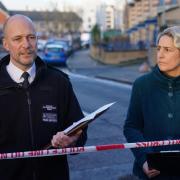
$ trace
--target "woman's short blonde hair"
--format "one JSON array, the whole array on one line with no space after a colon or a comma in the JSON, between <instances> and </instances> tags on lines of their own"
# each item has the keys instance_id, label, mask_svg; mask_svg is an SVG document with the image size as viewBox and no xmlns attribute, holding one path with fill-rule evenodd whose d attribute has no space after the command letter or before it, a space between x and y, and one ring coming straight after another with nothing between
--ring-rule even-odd
<instances>
[{"instance_id":1,"label":"woman's short blonde hair","mask_svg":"<svg viewBox=\"0 0 180 180\"><path fill-rule=\"evenodd\" d=\"M157 38L157 43L155 44L158 44L161 37L165 35L169 36L170 38L171 36L174 41L174 45L175 47L180 49L180 26L172 26L174 27L170 27L166 29L160 33L159 34Z\"/></svg>"}]
</instances>

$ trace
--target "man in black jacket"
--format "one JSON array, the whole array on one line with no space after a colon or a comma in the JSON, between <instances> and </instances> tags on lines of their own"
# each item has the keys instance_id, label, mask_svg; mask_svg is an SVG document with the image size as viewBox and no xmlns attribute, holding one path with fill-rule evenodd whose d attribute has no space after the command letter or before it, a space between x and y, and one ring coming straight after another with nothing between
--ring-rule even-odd
<instances>
[{"instance_id":1,"label":"man in black jacket","mask_svg":"<svg viewBox=\"0 0 180 180\"><path fill-rule=\"evenodd\" d=\"M24 151L43 149L50 141L53 147L56 147L83 146L87 140L86 130L82 130L71 136L66 136L62 131L75 121L82 119L83 115L78 102L73 91L72 87L67 75L59 71L49 67L37 56L37 38L35 29L33 23L28 17L21 15L14 15L7 19L6 23L4 25L4 32L3 47L10 53L0 61L0 153ZM57 156L55 157L48 157L29 159L3 160L0 161L0 179L5 180L69 180L69 173L67 160L66 156Z\"/></svg>"}]
</instances>

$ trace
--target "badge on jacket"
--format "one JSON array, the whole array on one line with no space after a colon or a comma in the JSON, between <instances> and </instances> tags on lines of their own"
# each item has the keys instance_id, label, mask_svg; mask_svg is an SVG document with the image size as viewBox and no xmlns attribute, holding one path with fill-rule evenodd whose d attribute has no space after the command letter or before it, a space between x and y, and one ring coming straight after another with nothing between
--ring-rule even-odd
<instances>
[{"instance_id":1,"label":"badge on jacket","mask_svg":"<svg viewBox=\"0 0 180 180\"><path fill-rule=\"evenodd\" d=\"M43 108L42 121L47 122L56 123L57 121L57 107L52 105L43 105L42 110Z\"/></svg>"}]
</instances>

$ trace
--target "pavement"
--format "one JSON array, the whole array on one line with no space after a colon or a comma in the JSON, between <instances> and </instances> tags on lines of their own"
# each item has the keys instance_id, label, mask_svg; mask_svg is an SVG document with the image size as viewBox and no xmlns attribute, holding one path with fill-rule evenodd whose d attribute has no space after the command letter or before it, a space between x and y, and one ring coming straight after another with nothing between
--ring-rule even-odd
<instances>
[{"instance_id":1,"label":"pavement","mask_svg":"<svg viewBox=\"0 0 180 180\"><path fill-rule=\"evenodd\" d=\"M96 74L96 78L104 79L118 82L123 83L129 84L133 84L134 81L139 77L147 73L148 72L140 72L139 68L143 65L138 63L139 64L130 64L125 66L117 67L119 68L114 68L113 71L104 72L97 75Z\"/></svg>"},{"instance_id":2,"label":"pavement","mask_svg":"<svg viewBox=\"0 0 180 180\"><path fill-rule=\"evenodd\" d=\"M83 50L76 52L74 55L69 58L68 63L68 70L71 72L94 77L96 78L109 80L122 83L129 84L133 84L134 81L139 77L147 73L149 71L143 71L145 72L140 71L140 69L144 69L143 64L144 61L134 61L134 63L128 63L125 65L120 65L122 64L116 65L108 65L91 58L89 52L89 50ZM7 54L3 51L0 51L0 59Z\"/></svg>"},{"instance_id":3,"label":"pavement","mask_svg":"<svg viewBox=\"0 0 180 180\"><path fill-rule=\"evenodd\" d=\"M104 79L113 81L128 84L133 84L134 81L139 77L149 72L147 70L143 72L142 71L143 68L147 69L145 68L147 67L143 67L143 61L137 61L134 63L129 63L125 65L111 65L103 64L100 62L91 58L88 50L83 50L85 51L80 51L76 53L68 60L68 70L73 73L76 73L101 79ZM1 58L6 55L5 51L0 53L0 58Z\"/></svg>"},{"instance_id":4,"label":"pavement","mask_svg":"<svg viewBox=\"0 0 180 180\"><path fill-rule=\"evenodd\" d=\"M131 84L139 77L149 72L150 70L149 66L145 63L145 59L144 61L136 61L133 63L128 63L125 65L120 65L122 64L116 65L111 65L103 64L100 62L91 58L88 51L78 51L73 58L72 56L68 62L68 68L70 72L74 73L83 74L81 75L91 76L96 78L109 80L122 83Z\"/></svg>"}]
</instances>

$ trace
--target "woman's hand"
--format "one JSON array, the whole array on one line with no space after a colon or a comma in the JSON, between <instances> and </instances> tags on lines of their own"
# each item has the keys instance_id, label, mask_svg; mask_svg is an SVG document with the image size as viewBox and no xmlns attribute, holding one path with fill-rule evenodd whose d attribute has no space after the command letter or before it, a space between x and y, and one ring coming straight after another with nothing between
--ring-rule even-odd
<instances>
[{"instance_id":1,"label":"woman's hand","mask_svg":"<svg viewBox=\"0 0 180 180\"><path fill-rule=\"evenodd\" d=\"M149 177L147 178L152 178L160 174L160 171L159 171L155 169L150 169L148 166L147 160L143 165L143 169L144 173Z\"/></svg>"}]
</instances>

